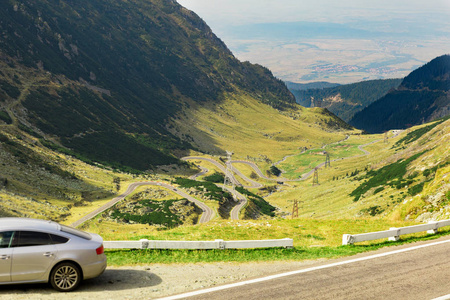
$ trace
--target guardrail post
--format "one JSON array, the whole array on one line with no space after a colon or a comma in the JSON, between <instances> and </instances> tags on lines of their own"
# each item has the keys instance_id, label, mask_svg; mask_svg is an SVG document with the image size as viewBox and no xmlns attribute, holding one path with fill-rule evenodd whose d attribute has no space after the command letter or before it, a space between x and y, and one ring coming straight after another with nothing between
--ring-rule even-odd
<instances>
[{"instance_id":1,"label":"guardrail post","mask_svg":"<svg viewBox=\"0 0 450 300\"><path fill-rule=\"evenodd\" d=\"M392 230L397 230L396 235L392 236L387 239L390 241L398 241L400 237L399 238L400 232L401 231L397 228L393 227L389 229Z\"/></svg>"},{"instance_id":2,"label":"guardrail post","mask_svg":"<svg viewBox=\"0 0 450 300\"><path fill-rule=\"evenodd\" d=\"M214 240L218 243L218 249L223 250L225 249L225 244L224 240L220 239L218 239Z\"/></svg>"},{"instance_id":3,"label":"guardrail post","mask_svg":"<svg viewBox=\"0 0 450 300\"><path fill-rule=\"evenodd\" d=\"M149 245L149 240L147 239L142 239L140 240L141 244L141 249L147 249Z\"/></svg>"},{"instance_id":4,"label":"guardrail post","mask_svg":"<svg viewBox=\"0 0 450 300\"><path fill-rule=\"evenodd\" d=\"M433 224L435 225L434 228L427 231L428 234L436 234L438 231L438 225L437 227L438 223L435 221L429 221L428 224Z\"/></svg>"},{"instance_id":5,"label":"guardrail post","mask_svg":"<svg viewBox=\"0 0 450 300\"><path fill-rule=\"evenodd\" d=\"M293 243L293 239L287 238L283 239L286 240L292 243L292 244L289 245L284 248L288 249L293 249L294 248Z\"/></svg>"},{"instance_id":6,"label":"guardrail post","mask_svg":"<svg viewBox=\"0 0 450 300\"><path fill-rule=\"evenodd\" d=\"M342 245L349 245L353 244L353 242L352 235L350 234L343 234L342 241Z\"/></svg>"}]
</instances>

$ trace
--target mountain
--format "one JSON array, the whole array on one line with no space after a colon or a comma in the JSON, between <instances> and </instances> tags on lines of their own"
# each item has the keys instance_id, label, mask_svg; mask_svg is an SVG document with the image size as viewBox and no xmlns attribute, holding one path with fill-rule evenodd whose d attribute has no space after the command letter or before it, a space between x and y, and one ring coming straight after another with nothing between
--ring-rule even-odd
<instances>
[{"instance_id":1,"label":"mountain","mask_svg":"<svg viewBox=\"0 0 450 300\"><path fill-rule=\"evenodd\" d=\"M385 80L370 80L351 84L330 86L309 88L300 87L288 84L288 87L295 96L297 103L306 107L322 107L327 109L345 121L349 121L355 113L359 112L370 104L388 93L392 89L396 88L401 84L401 79L387 79Z\"/></svg>"},{"instance_id":2,"label":"mountain","mask_svg":"<svg viewBox=\"0 0 450 300\"><path fill-rule=\"evenodd\" d=\"M302 84L303 83L296 83L288 81L285 81L286 85L291 92L298 90L320 89L336 87L340 85L341 84L320 81L322 82L314 82Z\"/></svg>"},{"instance_id":3,"label":"mountain","mask_svg":"<svg viewBox=\"0 0 450 300\"><path fill-rule=\"evenodd\" d=\"M99 162L119 168L133 170L146 170L155 166L177 162L174 152L195 148L189 143L182 140L167 128L167 123L190 105L210 103L220 106L226 94L244 94L278 109L286 109L295 104L295 100L282 81L275 78L269 70L261 66L238 61L223 43L198 16L171 0L93 1L83 0L53 1L41 0L11 1L0 1L0 118L4 124L12 124L38 137L48 146L90 161Z\"/></svg>"},{"instance_id":4,"label":"mountain","mask_svg":"<svg viewBox=\"0 0 450 300\"><path fill-rule=\"evenodd\" d=\"M412 72L405 78L397 89L391 91L383 97L373 103L353 117L349 123L370 133L380 133L390 129L400 129L431 121L450 114L450 55L444 55L434 59L428 63Z\"/></svg>"}]
</instances>

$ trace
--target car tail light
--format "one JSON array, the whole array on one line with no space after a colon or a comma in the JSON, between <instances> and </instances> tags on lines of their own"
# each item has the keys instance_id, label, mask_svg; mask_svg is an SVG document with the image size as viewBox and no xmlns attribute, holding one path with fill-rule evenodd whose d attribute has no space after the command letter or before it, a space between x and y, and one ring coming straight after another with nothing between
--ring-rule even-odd
<instances>
[{"instance_id":1,"label":"car tail light","mask_svg":"<svg viewBox=\"0 0 450 300\"><path fill-rule=\"evenodd\" d=\"M98 255L105 253L104 252L104 246L102 245L96 249L97 256Z\"/></svg>"}]
</instances>

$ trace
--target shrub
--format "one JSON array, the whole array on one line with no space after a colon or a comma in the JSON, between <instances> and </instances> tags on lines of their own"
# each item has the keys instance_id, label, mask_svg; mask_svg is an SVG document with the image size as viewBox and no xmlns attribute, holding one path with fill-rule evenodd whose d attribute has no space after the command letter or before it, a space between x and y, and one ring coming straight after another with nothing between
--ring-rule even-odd
<instances>
[{"instance_id":1,"label":"shrub","mask_svg":"<svg viewBox=\"0 0 450 300\"><path fill-rule=\"evenodd\" d=\"M244 188L240 187L236 187L236 190L240 193L247 196L248 200L254 203L259 209L261 213L269 216L274 217L275 215L274 210L275 212L276 208L270 204L264 199L261 197L257 195L252 193Z\"/></svg>"},{"instance_id":2,"label":"shrub","mask_svg":"<svg viewBox=\"0 0 450 300\"><path fill-rule=\"evenodd\" d=\"M384 190L384 186L380 186L382 187L378 187L378 188L374 190L374 194L376 194Z\"/></svg>"},{"instance_id":3,"label":"shrub","mask_svg":"<svg viewBox=\"0 0 450 300\"><path fill-rule=\"evenodd\" d=\"M277 166L272 165L269 170L270 173L276 176L279 176L281 174L281 170L276 167Z\"/></svg>"},{"instance_id":4,"label":"shrub","mask_svg":"<svg viewBox=\"0 0 450 300\"><path fill-rule=\"evenodd\" d=\"M233 199L232 195L228 192L224 191L219 187L214 184L215 183L204 181L202 182L194 180L183 178L178 177L174 179L174 183L184 188L194 188L200 191L206 190L206 196L210 196L212 199L220 202L226 199L229 200Z\"/></svg>"},{"instance_id":5,"label":"shrub","mask_svg":"<svg viewBox=\"0 0 450 300\"><path fill-rule=\"evenodd\" d=\"M354 197L354 201L358 201L363 194L371 189L371 188L384 185L389 185L398 189L406 186L412 183L414 181L412 179L404 180L403 177L406 173L408 164L413 161L420 156L426 152L422 152L416 154L405 160L401 160L397 162L387 165L377 170L373 170L368 172L365 177L370 179L358 186L358 187L349 194Z\"/></svg>"},{"instance_id":6,"label":"shrub","mask_svg":"<svg viewBox=\"0 0 450 300\"><path fill-rule=\"evenodd\" d=\"M223 183L224 181L224 175L216 172L216 173L213 174L205 177L203 178L206 182L207 181L215 183Z\"/></svg>"},{"instance_id":7,"label":"shrub","mask_svg":"<svg viewBox=\"0 0 450 300\"><path fill-rule=\"evenodd\" d=\"M0 119L4 121L5 123L10 124L12 123L12 120L9 114L5 111L0 111Z\"/></svg>"},{"instance_id":8,"label":"shrub","mask_svg":"<svg viewBox=\"0 0 450 300\"><path fill-rule=\"evenodd\" d=\"M384 208L383 210L380 206L371 206L373 207L366 208L361 210L360 212L364 214L368 214L372 216L375 216L384 212Z\"/></svg>"},{"instance_id":9,"label":"shrub","mask_svg":"<svg viewBox=\"0 0 450 300\"><path fill-rule=\"evenodd\" d=\"M114 209L111 215L112 218L121 220L127 222L131 221L142 224L157 225L155 224L166 226L164 227L172 228L182 224L182 222L178 216L174 214L170 211L170 205L179 200L168 200L163 202L159 201L147 200L143 200L139 202L139 204L133 207L137 209L144 207L146 207L152 210L151 212L144 214L123 213L118 209Z\"/></svg>"},{"instance_id":10,"label":"shrub","mask_svg":"<svg viewBox=\"0 0 450 300\"><path fill-rule=\"evenodd\" d=\"M408 194L412 196L416 195L423 191L424 186L425 182L422 182L413 186L408 189Z\"/></svg>"}]
</instances>

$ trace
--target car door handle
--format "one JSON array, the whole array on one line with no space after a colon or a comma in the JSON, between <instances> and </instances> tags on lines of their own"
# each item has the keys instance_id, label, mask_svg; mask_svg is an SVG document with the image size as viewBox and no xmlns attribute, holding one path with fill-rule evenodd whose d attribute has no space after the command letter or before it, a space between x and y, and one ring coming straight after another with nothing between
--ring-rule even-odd
<instances>
[{"instance_id":1,"label":"car door handle","mask_svg":"<svg viewBox=\"0 0 450 300\"><path fill-rule=\"evenodd\" d=\"M50 252L47 252L43 254L44 256L48 257L52 257L54 254Z\"/></svg>"},{"instance_id":2,"label":"car door handle","mask_svg":"<svg viewBox=\"0 0 450 300\"><path fill-rule=\"evenodd\" d=\"M11 257L7 255L2 255L1 254L0 259L5 260L7 260Z\"/></svg>"}]
</instances>

